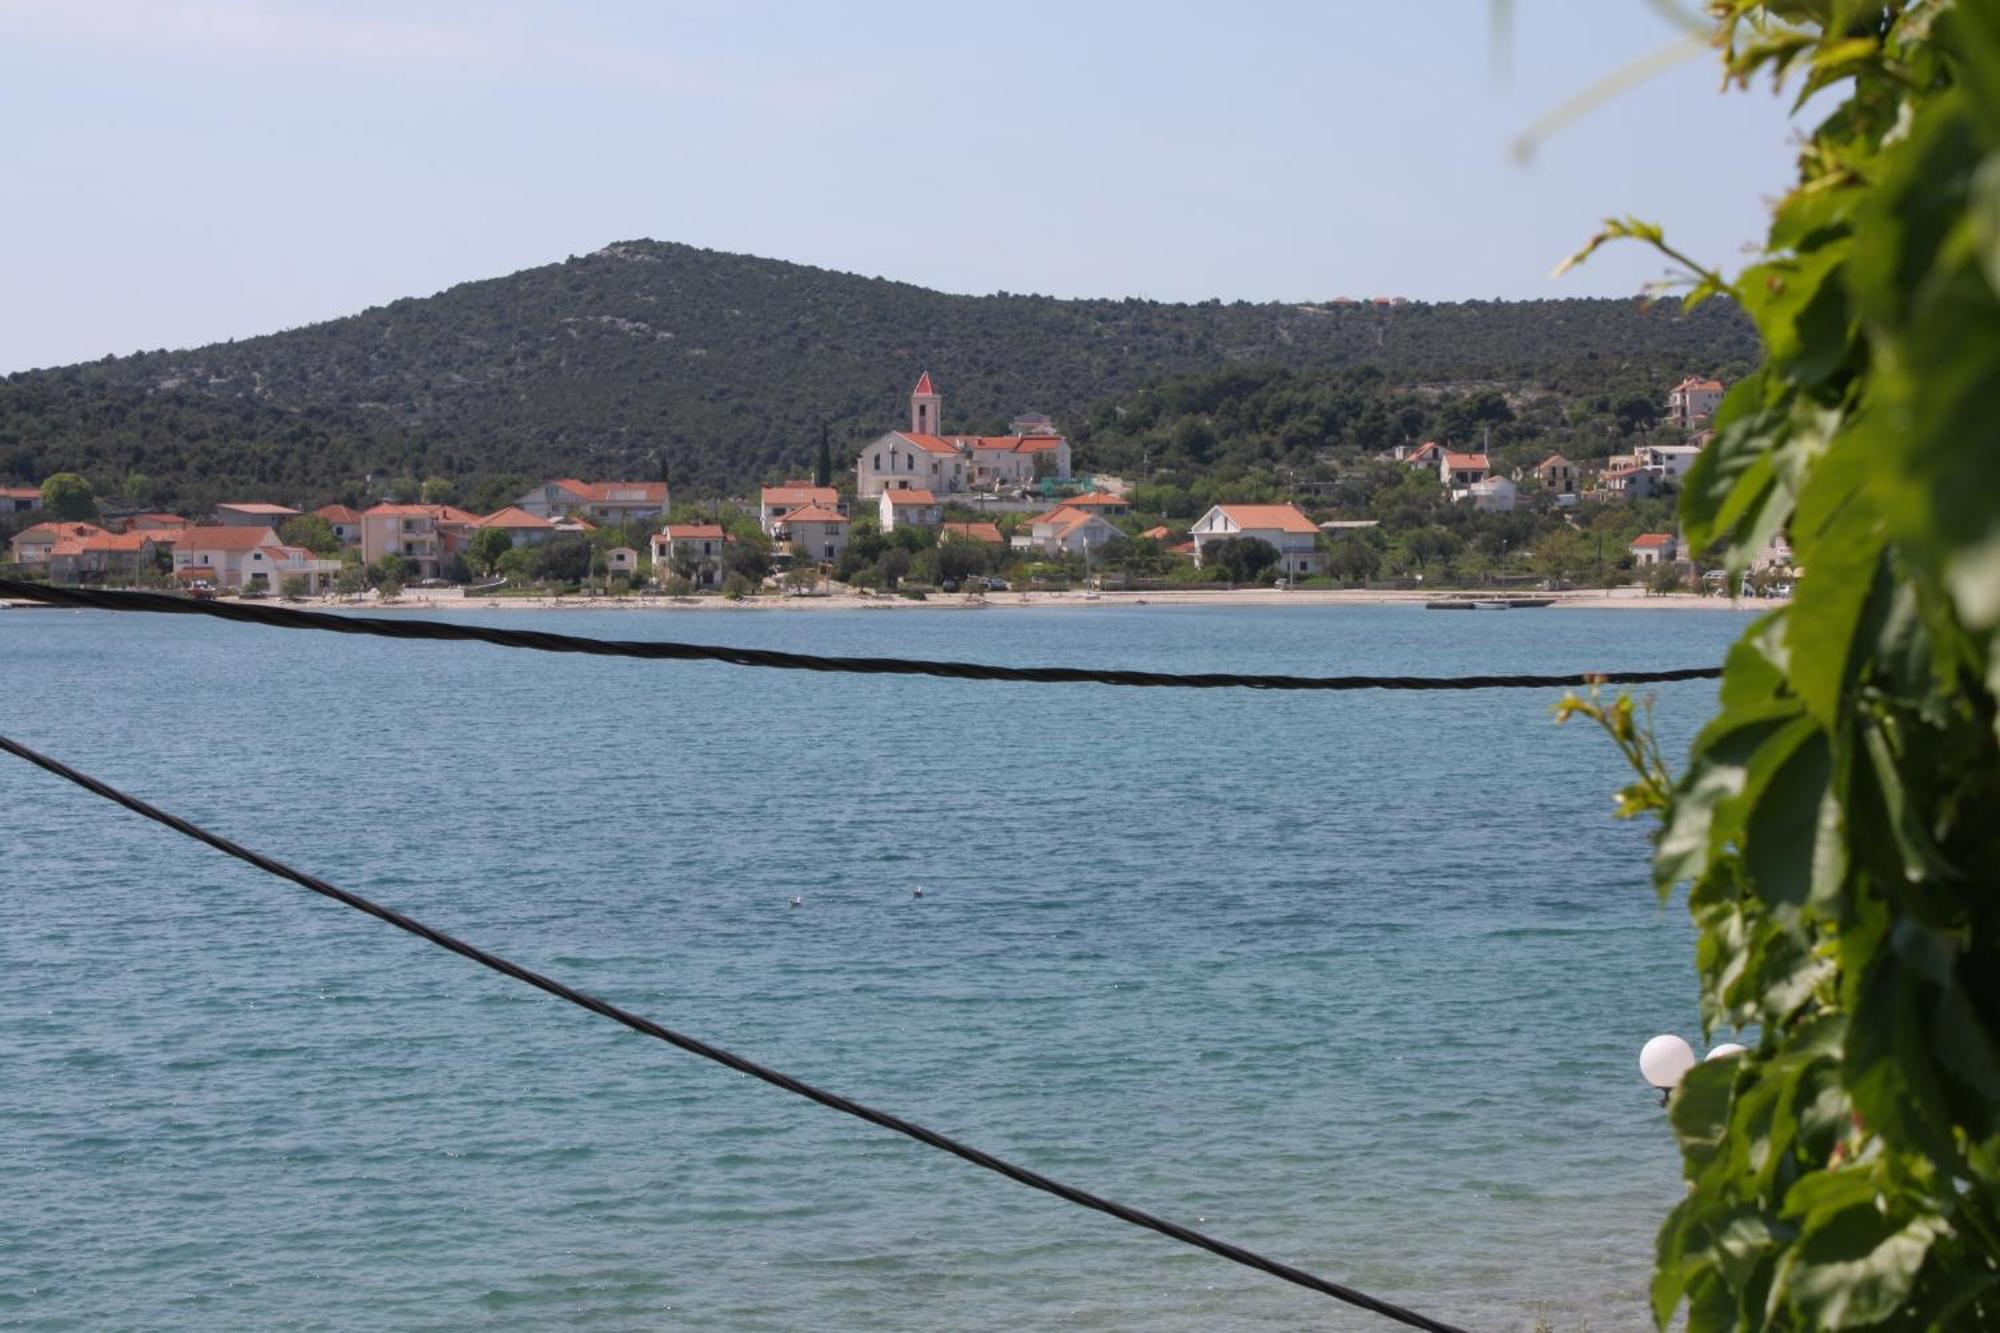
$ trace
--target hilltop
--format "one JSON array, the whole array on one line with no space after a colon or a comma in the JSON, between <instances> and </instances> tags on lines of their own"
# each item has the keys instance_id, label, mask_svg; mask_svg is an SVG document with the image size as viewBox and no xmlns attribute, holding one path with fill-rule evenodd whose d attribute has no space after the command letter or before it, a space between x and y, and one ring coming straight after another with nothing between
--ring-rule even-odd
<instances>
[{"instance_id":1,"label":"hilltop","mask_svg":"<svg viewBox=\"0 0 2000 1333\"><path fill-rule=\"evenodd\" d=\"M1585 299L1528 302L1175 304L1017 295L963 296L783 262L643 240L315 325L239 341L16 374L0 382L0 481L81 470L114 495L130 473L145 474L146 502L196 504L222 496L313 502L356 494L364 475L446 475L468 495L550 475L656 477L664 465L684 492L732 489L807 466L824 420L843 456L881 430L903 425L903 398L917 369L929 368L945 388L951 429L995 432L1020 410L1044 411L1083 436L1123 399L1167 379L1253 366L1317 372L1374 368L1386 384L1433 396L1499 390L1581 401L1657 395L1684 373L1739 375L1762 356L1749 322L1723 301L1686 313L1673 301Z\"/></svg>"}]
</instances>

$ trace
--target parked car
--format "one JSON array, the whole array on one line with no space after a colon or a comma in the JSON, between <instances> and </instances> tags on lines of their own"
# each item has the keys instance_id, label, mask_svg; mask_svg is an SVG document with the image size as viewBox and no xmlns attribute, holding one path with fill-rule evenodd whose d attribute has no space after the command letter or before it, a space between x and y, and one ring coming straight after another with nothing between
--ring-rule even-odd
<instances>
[{"instance_id":1,"label":"parked car","mask_svg":"<svg viewBox=\"0 0 2000 1333\"><path fill-rule=\"evenodd\" d=\"M214 587L204 584L196 584L187 589L187 594L191 599L208 601L216 599L218 595Z\"/></svg>"}]
</instances>

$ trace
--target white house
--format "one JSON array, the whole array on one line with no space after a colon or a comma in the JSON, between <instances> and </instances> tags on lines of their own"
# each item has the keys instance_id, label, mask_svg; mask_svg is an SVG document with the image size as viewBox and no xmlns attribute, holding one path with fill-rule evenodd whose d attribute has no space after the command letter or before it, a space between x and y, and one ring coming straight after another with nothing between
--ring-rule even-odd
<instances>
[{"instance_id":1,"label":"white house","mask_svg":"<svg viewBox=\"0 0 2000 1333\"><path fill-rule=\"evenodd\" d=\"M492 528L507 532L514 547L540 545L557 531L557 524L550 519L538 516L516 506L510 506L477 520L474 526L475 531Z\"/></svg>"},{"instance_id":2,"label":"white house","mask_svg":"<svg viewBox=\"0 0 2000 1333\"><path fill-rule=\"evenodd\" d=\"M1725 387L1719 380L1688 377L1668 393L1666 418L1668 422L1692 431L1710 421L1719 407L1725 392Z\"/></svg>"},{"instance_id":3,"label":"white house","mask_svg":"<svg viewBox=\"0 0 2000 1333\"><path fill-rule=\"evenodd\" d=\"M727 539L724 529L718 524L670 524L654 534L651 540L651 555L656 578L662 581L674 574L685 574L698 587L719 587L723 580L722 560Z\"/></svg>"},{"instance_id":4,"label":"white house","mask_svg":"<svg viewBox=\"0 0 2000 1333\"><path fill-rule=\"evenodd\" d=\"M1469 497L1475 509L1481 512L1510 513L1515 509L1517 496L1517 489L1512 479L1496 474L1474 483L1463 492L1459 493Z\"/></svg>"},{"instance_id":5,"label":"white house","mask_svg":"<svg viewBox=\"0 0 2000 1333\"><path fill-rule=\"evenodd\" d=\"M936 496L927 489L892 489L883 491L879 498L880 527L883 532L890 532L900 525L935 527L941 523L941 506Z\"/></svg>"},{"instance_id":6,"label":"white house","mask_svg":"<svg viewBox=\"0 0 2000 1333\"><path fill-rule=\"evenodd\" d=\"M1122 533L1098 511L1063 505L1033 519L1029 533L1032 544L1050 554L1079 554L1099 548Z\"/></svg>"},{"instance_id":7,"label":"white house","mask_svg":"<svg viewBox=\"0 0 2000 1333\"><path fill-rule=\"evenodd\" d=\"M317 593L340 569L339 561L318 558L303 548L286 546L272 529L227 525L192 527L179 534L174 546L174 574L182 584L205 583L222 590L256 588L276 593L285 577L296 574L306 578L309 591Z\"/></svg>"},{"instance_id":8,"label":"white house","mask_svg":"<svg viewBox=\"0 0 2000 1333\"><path fill-rule=\"evenodd\" d=\"M1698 445L1641 446L1635 452L1638 465L1651 473L1660 481L1668 485L1678 486L1702 451Z\"/></svg>"},{"instance_id":9,"label":"white house","mask_svg":"<svg viewBox=\"0 0 2000 1333\"><path fill-rule=\"evenodd\" d=\"M604 553L604 572L607 577L622 577L631 578L637 571L639 560L639 554L635 548L620 546L611 548Z\"/></svg>"},{"instance_id":10,"label":"white house","mask_svg":"<svg viewBox=\"0 0 2000 1333\"><path fill-rule=\"evenodd\" d=\"M361 513L346 505L331 504L312 511L314 516L325 519L332 528L335 536L344 546L359 546L362 542L362 528Z\"/></svg>"},{"instance_id":11,"label":"white house","mask_svg":"<svg viewBox=\"0 0 2000 1333\"><path fill-rule=\"evenodd\" d=\"M1197 567L1203 564L1206 550L1219 541L1232 538L1252 538L1266 542L1279 552L1278 572L1288 577L1303 577L1320 572L1324 566L1316 543L1318 528L1294 505L1225 504L1214 506L1191 527Z\"/></svg>"},{"instance_id":12,"label":"white house","mask_svg":"<svg viewBox=\"0 0 2000 1333\"><path fill-rule=\"evenodd\" d=\"M830 506L808 505L793 509L777 522L773 533L779 540L789 542L794 562L829 563L837 561L845 551L851 531L849 518Z\"/></svg>"},{"instance_id":13,"label":"white house","mask_svg":"<svg viewBox=\"0 0 2000 1333\"><path fill-rule=\"evenodd\" d=\"M1445 451L1439 455L1438 468L1441 482L1449 489L1455 491L1465 489L1486 478L1491 471L1488 458L1484 453L1465 453Z\"/></svg>"},{"instance_id":14,"label":"white house","mask_svg":"<svg viewBox=\"0 0 2000 1333\"><path fill-rule=\"evenodd\" d=\"M1003 436L943 435L942 430L942 397L927 371L919 379L910 397L910 430L887 432L863 448L856 462L857 494L865 500L892 489L924 489L941 496L973 489L1025 485L1044 475L1067 480L1071 474L1071 453L1067 440L1056 434L1018 434ZM1018 420L1017 426L1039 426L1046 418Z\"/></svg>"},{"instance_id":15,"label":"white house","mask_svg":"<svg viewBox=\"0 0 2000 1333\"><path fill-rule=\"evenodd\" d=\"M669 491L666 482L588 482L567 478L547 482L516 500L513 506L539 517L578 516L597 524L634 522L663 516L668 509Z\"/></svg>"},{"instance_id":16,"label":"white house","mask_svg":"<svg viewBox=\"0 0 2000 1333\"><path fill-rule=\"evenodd\" d=\"M803 481L789 481L779 486L762 487L760 499L760 526L767 535L775 535L777 525L791 511L811 506L844 514L844 505L837 488L815 486Z\"/></svg>"},{"instance_id":17,"label":"white house","mask_svg":"<svg viewBox=\"0 0 2000 1333\"><path fill-rule=\"evenodd\" d=\"M1672 533L1650 533L1641 535L1631 543L1630 550L1636 565L1643 567L1674 562L1677 552L1677 537Z\"/></svg>"}]
</instances>

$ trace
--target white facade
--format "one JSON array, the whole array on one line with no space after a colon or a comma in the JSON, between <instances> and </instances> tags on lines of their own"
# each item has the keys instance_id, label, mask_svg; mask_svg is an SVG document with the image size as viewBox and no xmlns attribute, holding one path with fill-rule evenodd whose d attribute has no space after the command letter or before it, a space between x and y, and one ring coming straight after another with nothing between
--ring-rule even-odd
<instances>
[{"instance_id":1,"label":"white facade","mask_svg":"<svg viewBox=\"0 0 2000 1333\"><path fill-rule=\"evenodd\" d=\"M1636 451L1637 463L1663 482L1677 486L1702 452L1698 445L1668 445L1664 446L1643 446Z\"/></svg>"},{"instance_id":2,"label":"white facade","mask_svg":"<svg viewBox=\"0 0 2000 1333\"><path fill-rule=\"evenodd\" d=\"M942 434L943 400L927 373L919 381L910 401L910 430L887 432L863 448L856 462L857 494L866 500L892 489L926 489L940 496L968 490L1026 486L1044 475L1068 480L1072 472L1069 444L1038 415L1023 416L1016 424L1048 432L993 436L947 435Z\"/></svg>"},{"instance_id":3,"label":"white facade","mask_svg":"<svg viewBox=\"0 0 2000 1333\"><path fill-rule=\"evenodd\" d=\"M1719 407L1726 389L1719 381L1690 377L1670 391L1667 400L1666 420L1687 430L1694 430L1710 421Z\"/></svg>"},{"instance_id":4,"label":"white facade","mask_svg":"<svg viewBox=\"0 0 2000 1333\"><path fill-rule=\"evenodd\" d=\"M1101 547L1123 533L1098 512L1064 506L1036 518L1030 527L1030 539L1034 546L1050 554L1081 554Z\"/></svg>"},{"instance_id":5,"label":"white facade","mask_svg":"<svg viewBox=\"0 0 2000 1333\"><path fill-rule=\"evenodd\" d=\"M935 527L942 522L941 508L934 494L924 489L897 490L884 491L878 500L881 531L890 532L900 525Z\"/></svg>"},{"instance_id":6,"label":"white facade","mask_svg":"<svg viewBox=\"0 0 2000 1333\"><path fill-rule=\"evenodd\" d=\"M1517 489L1514 482L1503 476L1493 475L1472 485L1464 492L1470 499L1475 509L1481 512L1509 513L1514 510L1517 498Z\"/></svg>"},{"instance_id":7,"label":"white facade","mask_svg":"<svg viewBox=\"0 0 2000 1333\"><path fill-rule=\"evenodd\" d=\"M1231 538L1248 538L1263 541L1279 552L1278 572L1288 577L1300 577L1320 573L1324 565L1317 546L1318 530L1304 513L1291 505L1215 505L1193 524L1191 535L1196 547L1196 565L1203 565L1207 549L1219 541Z\"/></svg>"}]
</instances>

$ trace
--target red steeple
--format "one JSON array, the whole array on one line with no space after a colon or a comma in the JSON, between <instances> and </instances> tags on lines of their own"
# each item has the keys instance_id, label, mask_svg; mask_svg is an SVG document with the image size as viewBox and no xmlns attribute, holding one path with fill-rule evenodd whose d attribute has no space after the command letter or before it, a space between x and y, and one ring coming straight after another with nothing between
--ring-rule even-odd
<instances>
[{"instance_id":1,"label":"red steeple","mask_svg":"<svg viewBox=\"0 0 2000 1333\"><path fill-rule=\"evenodd\" d=\"M934 395L936 391L926 369L921 375L913 391L914 395Z\"/></svg>"}]
</instances>

